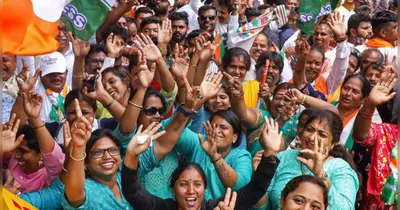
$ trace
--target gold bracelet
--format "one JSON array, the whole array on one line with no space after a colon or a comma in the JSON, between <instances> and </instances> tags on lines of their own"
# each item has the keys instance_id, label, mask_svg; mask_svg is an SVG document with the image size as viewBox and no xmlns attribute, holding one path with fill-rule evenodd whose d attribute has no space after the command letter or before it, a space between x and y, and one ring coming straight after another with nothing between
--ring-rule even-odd
<instances>
[{"instance_id":1,"label":"gold bracelet","mask_svg":"<svg viewBox=\"0 0 400 210\"><path fill-rule=\"evenodd\" d=\"M77 78L83 78L84 76L83 75L79 76L77 76L73 74L72 77Z\"/></svg>"},{"instance_id":2,"label":"gold bracelet","mask_svg":"<svg viewBox=\"0 0 400 210\"><path fill-rule=\"evenodd\" d=\"M62 169L64 172L67 172L67 168L66 170L63 164Z\"/></svg>"},{"instance_id":3,"label":"gold bracelet","mask_svg":"<svg viewBox=\"0 0 400 210\"><path fill-rule=\"evenodd\" d=\"M45 126L45 123L43 123L43 124L37 127L34 127L32 126L33 129L36 130L41 128Z\"/></svg>"},{"instance_id":4,"label":"gold bracelet","mask_svg":"<svg viewBox=\"0 0 400 210\"><path fill-rule=\"evenodd\" d=\"M197 69L197 66L195 65L189 65L192 67L196 69Z\"/></svg>"},{"instance_id":5,"label":"gold bracelet","mask_svg":"<svg viewBox=\"0 0 400 210\"><path fill-rule=\"evenodd\" d=\"M85 160L86 156L86 152L84 153L84 157L80 159L77 159L72 156L73 147L72 149L71 147L70 157L71 159L77 162Z\"/></svg>"}]
</instances>

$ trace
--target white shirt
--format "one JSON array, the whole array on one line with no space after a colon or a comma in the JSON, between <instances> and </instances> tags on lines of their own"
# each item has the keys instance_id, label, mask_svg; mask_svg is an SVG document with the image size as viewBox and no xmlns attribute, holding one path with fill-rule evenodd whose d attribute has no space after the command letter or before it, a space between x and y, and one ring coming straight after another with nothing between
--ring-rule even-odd
<instances>
[{"instance_id":1,"label":"white shirt","mask_svg":"<svg viewBox=\"0 0 400 210\"><path fill-rule=\"evenodd\" d=\"M198 11L200 7L204 5L205 4L200 1L202 0L190 0L189 4L187 4L178 9L177 12L186 12L188 15L189 27L188 34L192 31L200 28L199 25L197 18L198 18Z\"/></svg>"},{"instance_id":2,"label":"white shirt","mask_svg":"<svg viewBox=\"0 0 400 210\"><path fill-rule=\"evenodd\" d=\"M244 81L245 82L249 80L256 80L256 68L255 70L256 61L253 61L255 60L251 58L251 63L249 71L247 72L245 76Z\"/></svg>"},{"instance_id":3,"label":"white shirt","mask_svg":"<svg viewBox=\"0 0 400 210\"><path fill-rule=\"evenodd\" d=\"M72 81L73 67L75 58L72 47L72 43L70 42L69 41L69 45L67 50L65 54L64 55L65 61L66 59L67 71L67 76L66 81L69 86L72 86Z\"/></svg>"}]
</instances>

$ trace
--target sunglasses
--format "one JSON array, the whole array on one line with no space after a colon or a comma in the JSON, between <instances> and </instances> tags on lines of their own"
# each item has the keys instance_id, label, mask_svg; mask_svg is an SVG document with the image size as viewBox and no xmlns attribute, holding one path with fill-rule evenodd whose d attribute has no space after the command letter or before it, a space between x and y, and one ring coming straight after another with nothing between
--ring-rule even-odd
<instances>
[{"instance_id":1,"label":"sunglasses","mask_svg":"<svg viewBox=\"0 0 400 210\"><path fill-rule=\"evenodd\" d=\"M157 113L159 113L161 115L165 115L166 110L165 109L164 107L159 109L155 107L146 107L142 110L144 111L145 115L149 116L153 116Z\"/></svg>"},{"instance_id":2,"label":"sunglasses","mask_svg":"<svg viewBox=\"0 0 400 210\"><path fill-rule=\"evenodd\" d=\"M90 155L91 154L93 158L98 159L102 158L104 155L106 151L112 156L115 156L120 154L120 147L116 146L112 147L111 147L107 149L97 149L90 151Z\"/></svg>"},{"instance_id":3,"label":"sunglasses","mask_svg":"<svg viewBox=\"0 0 400 210\"><path fill-rule=\"evenodd\" d=\"M208 19L211 21L215 20L216 18L216 16L200 16L201 21L204 21Z\"/></svg>"},{"instance_id":4,"label":"sunglasses","mask_svg":"<svg viewBox=\"0 0 400 210\"><path fill-rule=\"evenodd\" d=\"M104 62L104 60L96 59L88 59L89 62L95 64L99 63L103 64Z\"/></svg>"}]
</instances>

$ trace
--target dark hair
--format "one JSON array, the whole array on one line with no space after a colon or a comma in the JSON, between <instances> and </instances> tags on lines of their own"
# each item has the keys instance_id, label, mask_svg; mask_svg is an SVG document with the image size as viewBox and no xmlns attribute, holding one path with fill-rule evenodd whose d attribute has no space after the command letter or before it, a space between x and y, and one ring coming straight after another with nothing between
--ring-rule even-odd
<instances>
[{"instance_id":1,"label":"dark hair","mask_svg":"<svg viewBox=\"0 0 400 210\"><path fill-rule=\"evenodd\" d=\"M292 84L287 82L284 82L279 84L274 88L273 95L274 98L276 94L282 89L293 89L296 87Z\"/></svg>"},{"instance_id":2,"label":"dark hair","mask_svg":"<svg viewBox=\"0 0 400 210\"><path fill-rule=\"evenodd\" d=\"M259 6L258 5L258 10L262 10L267 9L271 7L271 5L267 4L263 4Z\"/></svg>"},{"instance_id":3,"label":"dark hair","mask_svg":"<svg viewBox=\"0 0 400 210\"><path fill-rule=\"evenodd\" d=\"M362 55L356 48L352 47L351 46L350 51L351 51L350 56L353 56L357 58L357 62L356 69L358 69L359 68L361 63Z\"/></svg>"},{"instance_id":4,"label":"dark hair","mask_svg":"<svg viewBox=\"0 0 400 210\"><path fill-rule=\"evenodd\" d=\"M237 134L237 141L231 145L235 148L238 147L241 143L241 131L242 133L241 125L240 121L236 114L229 110L220 110L212 114L212 116L210 120L211 121L213 120L215 116L219 116L221 117L231 125L233 129L233 133L236 134Z\"/></svg>"},{"instance_id":5,"label":"dark hair","mask_svg":"<svg viewBox=\"0 0 400 210\"><path fill-rule=\"evenodd\" d=\"M326 121L327 122L332 134L332 144L335 144L339 142L343 127L343 124L341 118L335 113L329 110L318 110L315 114L307 120L304 126L305 127L313 121L316 120L322 121Z\"/></svg>"},{"instance_id":6,"label":"dark hair","mask_svg":"<svg viewBox=\"0 0 400 210\"><path fill-rule=\"evenodd\" d=\"M277 5L281 5L285 4L285 0L267 0L266 3L270 5L274 5L274 3L277 7Z\"/></svg>"},{"instance_id":7,"label":"dark hair","mask_svg":"<svg viewBox=\"0 0 400 210\"><path fill-rule=\"evenodd\" d=\"M228 9L228 11L229 13L233 11L233 7L229 2L228 0L218 0L218 6L221 7L227 7Z\"/></svg>"},{"instance_id":8,"label":"dark hair","mask_svg":"<svg viewBox=\"0 0 400 210\"><path fill-rule=\"evenodd\" d=\"M398 3L397 0L391 0L389 3L389 7L391 7L392 6L397 8L398 7Z\"/></svg>"},{"instance_id":9,"label":"dark hair","mask_svg":"<svg viewBox=\"0 0 400 210\"><path fill-rule=\"evenodd\" d=\"M310 51L314 51L319 52L322 56L323 59L322 62L326 61L325 60L325 54L321 48L317 46L313 45L312 45L310 49Z\"/></svg>"},{"instance_id":10,"label":"dark hair","mask_svg":"<svg viewBox=\"0 0 400 210\"><path fill-rule=\"evenodd\" d=\"M213 11L217 12L217 10L214 6L210 5L204 5L200 7L198 11L198 15L200 16L200 14L204 11L211 10L215 10Z\"/></svg>"},{"instance_id":11,"label":"dark hair","mask_svg":"<svg viewBox=\"0 0 400 210\"><path fill-rule=\"evenodd\" d=\"M26 124L21 126L20 127L16 136L18 137L23 134L24 134L24 139L26 142L28 147L38 153L40 153L40 148L38 140L35 134L34 130L31 126L31 125ZM47 129L47 126L46 127Z\"/></svg>"},{"instance_id":12,"label":"dark hair","mask_svg":"<svg viewBox=\"0 0 400 210\"><path fill-rule=\"evenodd\" d=\"M317 177L310 175L300 175L302 176L298 176L289 181L284 188L281 193L281 200L284 202L285 199L287 198L288 194L294 191L303 183L311 183L319 186L322 190L325 208L326 207L327 209L328 205L328 193L329 191L327 187L321 179Z\"/></svg>"},{"instance_id":13,"label":"dark hair","mask_svg":"<svg viewBox=\"0 0 400 210\"><path fill-rule=\"evenodd\" d=\"M109 67L105 69L101 73L103 77L108 73L112 73L116 76L120 78L123 83L126 84L128 88L130 88L132 87L131 80L132 82L129 72L127 70L121 67Z\"/></svg>"},{"instance_id":14,"label":"dark hair","mask_svg":"<svg viewBox=\"0 0 400 210\"><path fill-rule=\"evenodd\" d=\"M366 14L370 16L372 13L372 11L369 5L363 5L359 4L361 5L354 9L355 14L356 13L362 13Z\"/></svg>"},{"instance_id":15,"label":"dark hair","mask_svg":"<svg viewBox=\"0 0 400 210\"><path fill-rule=\"evenodd\" d=\"M396 14L393 13L388 11L381 11L383 12L379 12L372 16L371 21L372 29L374 34L379 34L379 31L382 29L387 27L389 23L393 22L397 23L397 18Z\"/></svg>"},{"instance_id":16,"label":"dark hair","mask_svg":"<svg viewBox=\"0 0 400 210\"><path fill-rule=\"evenodd\" d=\"M149 16L151 17L146 17L142 19L142 21L140 25L141 31L145 25L150 24L161 24L161 21L159 17L153 16Z\"/></svg>"},{"instance_id":17,"label":"dark hair","mask_svg":"<svg viewBox=\"0 0 400 210\"><path fill-rule=\"evenodd\" d=\"M247 72L250 69L251 61L249 53L245 50L241 48L237 47L232 47L234 48L231 48L226 51L222 61L222 65L225 70L228 67L232 61L234 57L243 57Z\"/></svg>"},{"instance_id":18,"label":"dark hair","mask_svg":"<svg viewBox=\"0 0 400 210\"><path fill-rule=\"evenodd\" d=\"M192 31L186 36L185 41L187 41L187 42L194 38L198 37L203 31L204 30L198 29Z\"/></svg>"},{"instance_id":19,"label":"dark hair","mask_svg":"<svg viewBox=\"0 0 400 210\"><path fill-rule=\"evenodd\" d=\"M3 168L2 173L2 183L3 187L5 185L8 178L7 173L8 166L4 164L3 163L2 170Z\"/></svg>"},{"instance_id":20,"label":"dark hair","mask_svg":"<svg viewBox=\"0 0 400 210\"><path fill-rule=\"evenodd\" d=\"M187 162L181 161L178 166L172 173L170 179L170 187L173 189L176 182L179 178L181 174L185 171L193 168L194 169L199 173L204 183L204 187L206 190L207 186L207 179L205 173L201 167L196 163L191 162Z\"/></svg>"},{"instance_id":21,"label":"dark hair","mask_svg":"<svg viewBox=\"0 0 400 210\"><path fill-rule=\"evenodd\" d=\"M136 19L131 18L127 17L126 16L127 23L130 24L134 23L136 27L138 27L138 23L137 23Z\"/></svg>"},{"instance_id":22,"label":"dark hair","mask_svg":"<svg viewBox=\"0 0 400 210\"><path fill-rule=\"evenodd\" d=\"M173 21L183 20L188 27L188 14L185 12L174 12L170 14L169 17L170 20Z\"/></svg>"},{"instance_id":23,"label":"dark hair","mask_svg":"<svg viewBox=\"0 0 400 210\"><path fill-rule=\"evenodd\" d=\"M122 158L124 156L124 152L122 148L122 145L120 141L115 135L113 131L108 129L98 129L94 131L91 136L86 145L86 151L85 151L88 155L85 159L86 164L87 163L89 159L89 155L91 150L95 143L100 139L105 137L111 139L120 149L120 153Z\"/></svg>"},{"instance_id":24,"label":"dark hair","mask_svg":"<svg viewBox=\"0 0 400 210\"><path fill-rule=\"evenodd\" d=\"M270 59L269 60L274 62L277 67L278 67L280 74L282 73L284 64L283 63L282 57L279 53L275 52L267 51L261 54L258 59L255 67L257 71L265 65L266 59Z\"/></svg>"},{"instance_id":25,"label":"dark hair","mask_svg":"<svg viewBox=\"0 0 400 210\"><path fill-rule=\"evenodd\" d=\"M107 55L108 51L105 45L103 44L91 44L90 47L90 49L88 53L85 58L87 60L89 59L92 54L102 52Z\"/></svg>"},{"instance_id":26,"label":"dark hair","mask_svg":"<svg viewBox=\"0 0 400 210\"><path fill-rule=\"evenodd\" d=\"M153 11L148 7L139 7L136 11L134 17L136 19L137 19L140 13L144 13L151 14L153 15Z\"/></svg>"},{"instance_id":27,"label":"dark hair","mask_svg":"<svg viewBox=\"0 0 400 210\"><path fill-rule=\"evenodd\" d=\"M351 34L350 33L350 29L355 29L356 31L361 22L371 22L371 18L368 14L364 13L356 13L352 15L351 15L348 20L348 26L347 35Z\"/></svg>"},{"instance_id":28,"label":"dark hair","mask_svg":"<svg viewBox=\"0 0 400 210\"><path fill-rule=\"evenodd\" d=\"M90 105L94 112L94 114L97 110L97 106L96 101L95 99L92 99L82 94L82 90L78 88L70 91L66 96L64 103L64 109L66 110L69 105L75 102L73 101L76 99L77 99L81 102L82 101L86 102Z\"/></svg>"},{"instance_id":29,"label":"dark hair","mask_svg":"<svg viewBox=\"0 0 400 210\"><path fill-rule=\"evenodd\" d=\"M313 108L314 107L310 107L306 109L301 112L298 119L298 129L301 125L303 127L305 126L301 124L302 118L305 118L307 115L307 120L306 118L305 122L309 120L308 119L312 117L317 114L318 114L319 109Z\"/></svg>"},{"instance_id":30,"label":"dark hair","mask_svg":"<svg viewBox=\"0 0 400 210\"><path fill-rule=\"evenodd\" d=\"M262 14L260 10L256 8L247 8L245 11L245 15L248 20L251 17L257 17L261 15Z\"/></svg>"},{"instance_id":31,"label":"dark hair","mask_svg":"<svg viewBox=\"0 0 400 210\"><path fill-rule=\"evenodd\" d=\"M350 79L354 78L358 78L362 83L362 94L363 98L367 97L369 94L371 90L371 86L370 83L364 75L360 74L356 73L358 74L353 74L346 77L343 82L342 84L342 88Z\"/></svg>"},{"instance_id":32,"label":"dark hair","mask_svg":"<svg viewBox=\"0 0 400 210\"><path fill-rule=\"evenodd\" d=\"M113 25L106 29L108 30L103 31L102 36L102 40L105 42L108 36L109 36L112 32L114 36L121 36L122 40L123 38L124 42L126 42L129 36L130 36L128 30L125 28L117 24L115 24Z\"/></svg>"},{"instance_id":33,"label":"dark hair","mask_svg":"<svg viewBox=\"0 0 400 210\"><path fill-rule=\"evenodd\" d=\"M144 104L147 100L149 97L153 96L159 98L161 101L163 108L166 108L166 100L164 96L158 91L151 87L149 87L146 91L144 96L143 103ZM136 88L135 90L131 91L130 99L129 100L134 96L137 90ZM164 111L168 111L170 110L166 110Z\"/></svg>"}]
</instances>

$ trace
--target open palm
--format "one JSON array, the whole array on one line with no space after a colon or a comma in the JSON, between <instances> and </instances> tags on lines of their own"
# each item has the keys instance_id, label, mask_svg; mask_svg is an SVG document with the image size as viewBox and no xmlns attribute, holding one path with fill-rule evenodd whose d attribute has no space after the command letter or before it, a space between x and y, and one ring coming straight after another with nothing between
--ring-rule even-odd
<instances>
[{"instance_id":1,"label":"open palm","mask_svg":"<svg viewBox=\"0 0 400 210\"><path fill-rule=\"evenodd\" d=\"M19 119L15 121L17 115L13 114L9 122L8 123L3 125L2 136L1 144L3 153L7 153L10 152L14 150L22 143L24 135L20 135L16 141L16 135L19 127L20 121Z\"/></svg>"},{"instance_id":2,"label":"open palm","mask_svg":"<svg viewBox=\"0 0 400 210\"><path fill-rule=\"evenodd\" d=\"M390 73L386 73L388 74L383 74L379 82L374 87L371 91L368 97L369 102L376 106L386 103L394 97L396 93L395 92L391 93L390 92L393 88L397 81L396 74Z\"/></svg>"},{"instance_id":3,"label":"open palm","mask_svg":"<svg viewBox=\"0 0 400 210\"><path fill-rule=\"evenodd\" d=\"M268 150L270 151L277 152L281 149L280 148L282 141L282 132L279 132L279 128L278 123L274 122L273 118L268 119L268 117L265 117L265 126L262 132L260 140L260 143L264 150Z\"/></svg>"},{"instance_id":4,"label":"open palm","mask_svg":"<svg viewBox=\"0 0 400 210\"><path fill-rule=\"evenodd\" d=\"M201 146L204 151L211 157L217 155L217 144L216 140L218 132L218 129L215 124L213 126L208 120L205 124L204 122L203 124L205 128L207 139L205 142L201 134L198 135Z\"/></svg>"},{"instance_id":5,"label":"open palm","mask_svg":"<svg viewBox=\"0 0 400 210\"><path fill-rule=\"evenodd\" d=\"M23 104L24 110L28 118L35 119L39 118L43 100L42 96L37 93L34 92L29 94L23 93Z\"/></svg>"},{"instance_id":6,"label":"open palm","mask_svg":"<svg viewBox=\"0 0 400 210\"><path fill-rule=\"evenodd\" d=\"M143 50L143 52L146 56L146 59L149 61L155 61L159 58L163 58L159 49L153 42L150 37L147 36L143 34L140 34L140 36L137 36L137 40L134 41L137 47L141 50Z\"/></svg>"},{"instance_id":7,"label":"open palm","mask_svg":"<svg viewBox=\"0 0 400 210\"><path fill-rule=\"evenodd\" d=\"M210 73L205 76L200 86L203 91L205 99L207 100L214 97L218 92L222 86L221 83L223 76L220 71L217 73Z\"/></svg>"}]
</instances>

